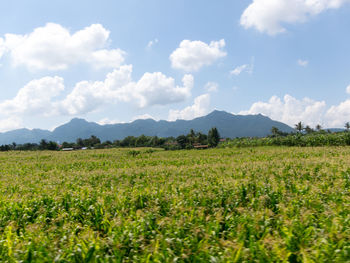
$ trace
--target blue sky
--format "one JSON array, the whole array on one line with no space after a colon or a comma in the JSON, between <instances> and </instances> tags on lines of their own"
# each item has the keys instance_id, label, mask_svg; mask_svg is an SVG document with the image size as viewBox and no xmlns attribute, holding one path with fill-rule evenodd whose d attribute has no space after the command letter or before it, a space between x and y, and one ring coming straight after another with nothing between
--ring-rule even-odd
<instances>
[{"instance_id":1,"label":"blue sky","mask_svg":"<svg viewBox=\"0 0 350 263\"><path fill-rule=\"evenodd\" d=\"M291 125L300 121L312 126L319 124L325 127L342 127L350 118L350 54L349 50L350 0L278 0L207 1L191 0L67 1L14 1L3 3L0 13L0 132L23 127L51 129L75 117L79 117L101 123L129 122L136 118L175 119L190 119L207 114L214 109L223 110L237 114L262 114Z\"/></svg>"}]
</instances>

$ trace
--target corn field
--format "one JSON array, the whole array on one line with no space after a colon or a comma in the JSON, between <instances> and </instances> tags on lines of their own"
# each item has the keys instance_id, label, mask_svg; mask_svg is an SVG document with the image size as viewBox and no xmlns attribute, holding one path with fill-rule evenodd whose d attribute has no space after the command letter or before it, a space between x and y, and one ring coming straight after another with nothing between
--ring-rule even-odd
<instances>
[{"instance_id":1,"label":"corn field","mask_svg":"<svg viewBox=\"0 0 350 263\"><path fill-rule=\"evenodd\" d=\"M0 262L350 262L350 147L295 148L291 147L221 148L220 149L168 151L146 149L120 149L62 152L0 152Z\"/></svg>"}]
</instances>

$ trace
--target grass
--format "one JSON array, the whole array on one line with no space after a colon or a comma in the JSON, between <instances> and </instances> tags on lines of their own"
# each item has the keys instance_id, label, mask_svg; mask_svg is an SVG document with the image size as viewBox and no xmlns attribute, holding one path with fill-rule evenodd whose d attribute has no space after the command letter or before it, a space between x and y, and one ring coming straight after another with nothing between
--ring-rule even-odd
<instances>
[{"instance_id":1,"label":"grass","mask_svg":"<svg viewBox=\"0 0 350 263\"><path fill-rule=\"evenodd\" d=\"M158 151L143 149L119 149L66 152L16 152L0 153L0 258L2 262L316 262L349 262L350 256L350 148L344 147L298 148L273 147L243 148L177 151Z\"/></svg>"}]
</instances>

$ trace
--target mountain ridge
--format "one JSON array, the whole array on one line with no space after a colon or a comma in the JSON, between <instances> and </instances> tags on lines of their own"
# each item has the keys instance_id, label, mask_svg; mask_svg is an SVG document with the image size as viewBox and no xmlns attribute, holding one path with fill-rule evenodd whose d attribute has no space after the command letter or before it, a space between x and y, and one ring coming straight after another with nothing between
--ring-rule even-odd
<instances>
[{"instance_id":1,"label":"mountain ridge","mask_svg":"<svg viewBox=\"0 0 350 263\"><path fill-rule=\"evenodd\" d=\"M192 129L199 132L207 133L210 128L217 127L222 137L226 138L243 137L263 137L269 135L273 126L284 132L293 132L292 128L281 122L275 121L266 116L260 114L256 115L236 115L223 111L215 110L205 116L195 118L191 120L179 120L173 121L146 119L139 119L129 123L107 124L103 125L93 122L89 122L84 119L78 118L73 118L68 122L57 127L52 131L37 129L30 130L25 128L15 130L3 133L0 133L0 144L9 144L13 142L20 143L36 143L43 139L61 142L65 141L70 142L74 142L78 138L87 138L93 135L99 137L102 141L109 140L123 139L128 136L139 136L143 134L147 136L170 137L176 137L182 134L187 134Z\"/></svg>"}]
</instances>

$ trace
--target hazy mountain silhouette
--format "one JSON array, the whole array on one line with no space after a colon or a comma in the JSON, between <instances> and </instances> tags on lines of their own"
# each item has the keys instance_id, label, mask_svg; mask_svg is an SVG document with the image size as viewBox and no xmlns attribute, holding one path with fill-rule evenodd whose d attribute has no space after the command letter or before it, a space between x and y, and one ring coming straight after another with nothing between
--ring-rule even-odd
<instances>
[{"instance_id":1,"label":"hazy mountain silhouette","mask_svg":"<svg viewBox=\"0 0 350 263\"><path fill-rule=\"evenodd\" d=\"M109 140L123 139L128 136L139 136L143 134L147 136L169 137L172 136L176 137L182 134L187 134L192 128L197 132L207 133L210 128L217 127L222 138L247 137L262 137L271 134L271 128L274 126L280 130L286 132L293 132L292 128L285 124L280 122L274 121L267 117L262 115L235 115L222 111L216 110L206 116L201 117L190 120L179 120L172 122L162 120L156 121L152 119L140 120L136 120L130 123L102 125L92 122L87 122L86 120L76 118L65 124L58 127L52 132L45 130L33 129L35 130L24 129L20 129L3 133L0 133L0 144L9 144L13 142L19 143L38 142L42 139L57 141L61 142L65 141L70 142L74 142L78 138L87 138L93 135L99 137L102 141Z\"/></svg>"}]
</instances>

